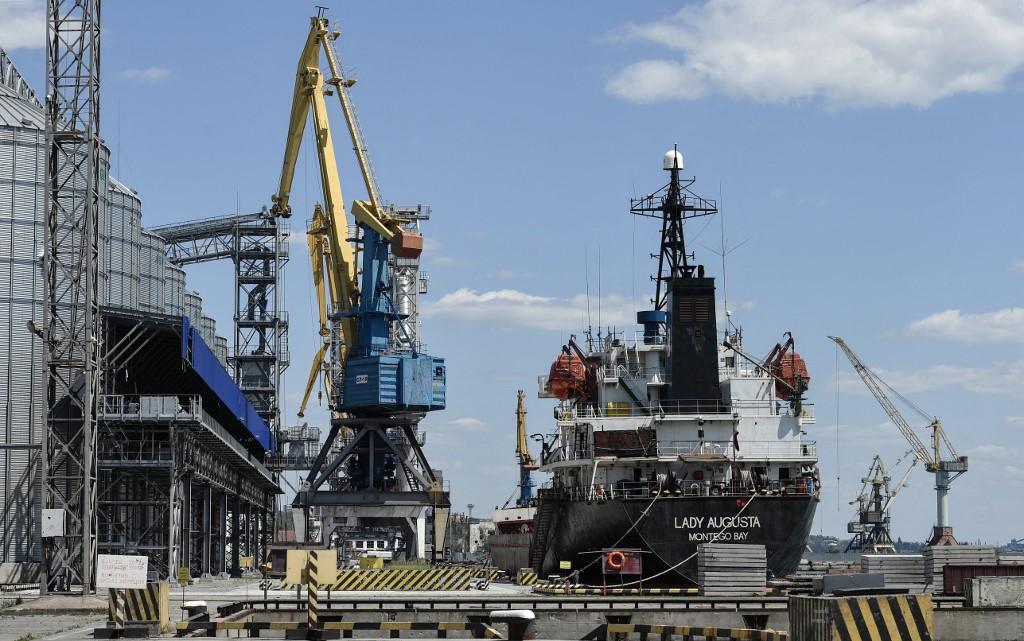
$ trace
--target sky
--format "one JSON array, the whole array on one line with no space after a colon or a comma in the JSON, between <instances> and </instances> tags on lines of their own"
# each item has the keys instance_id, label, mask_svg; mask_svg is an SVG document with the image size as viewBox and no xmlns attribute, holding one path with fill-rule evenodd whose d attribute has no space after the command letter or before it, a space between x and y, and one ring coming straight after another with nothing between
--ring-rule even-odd
<instances>
[{"instance_id":1,"label":"sky","mask_svg":"<svg viewBox=\"0 0 1024 641\"><path fill-rule=\"evenodd\" d=\"M628 214L629 198L662 187L661 156L677 143L699 194L720 200L723 222L689 224L687 238L722 290L721 246L725 240L728 305L751 353L764 354L790 330L809 366L816 423L804 429L818 444L824 487L813 532L843 536L862 478L876 452L891 465L909 448L826 336L839 334L893 387L942 420L951 440L972 468L950 491L951 521L960 540L1002 542L1024 535L1019 496L1024 489L1024 221L1024 7L1019 0L734 0L622 2L323 2L339 26L342 64L358 81L352 92L386 201L432 206L423 261L431 286L421 301L423 341L448 363L448 408L426 418L427 455L450 482L454 507L481 515L513 494L517 480L514 409L517 388L527 390L529 431L550 431L553 401L536 398L537 382L568 337L590 324L632 331L635 310L648 308L658 229ZM257 210L276 191L296 60L308 30L312 4L250 1L150 3L106 0L103 5L101 129L113 153L113 172L140 193L145 226ZM317 339L303 229L319 194L314 157L307 143L293 187L293 253L286 277L292 363L286 378L285 421L291 425ZM43 4L34 0L0 0L0 43L42 94ZM935 514L932 481L919 465L893 510L893 534L916 541L927 537ZM232 317L229 265L189 268L189 281L226 332ZM346 201L364 196L337 105L330 102ZM906 414L923 438L927 422ZM327 426L322 408L305 419Z\"/></svg>"}]
</instances>

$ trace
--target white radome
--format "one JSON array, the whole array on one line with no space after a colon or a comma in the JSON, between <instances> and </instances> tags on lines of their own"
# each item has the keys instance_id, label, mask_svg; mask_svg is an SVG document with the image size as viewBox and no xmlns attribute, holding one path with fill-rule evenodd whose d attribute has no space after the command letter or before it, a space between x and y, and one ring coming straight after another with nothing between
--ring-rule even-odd
<instances>
[{"instance_id":1,"label":"white radome","mask_svg":"<svg viewBox=\"0 0 1024 641\"><path fill-rule=\"evenodd\" d=\"M663 159L663 170L670 170L675 168L682 169L684 168L684 163L682 154L674 149L666 152Z\"/></svg>"}]
</instances>

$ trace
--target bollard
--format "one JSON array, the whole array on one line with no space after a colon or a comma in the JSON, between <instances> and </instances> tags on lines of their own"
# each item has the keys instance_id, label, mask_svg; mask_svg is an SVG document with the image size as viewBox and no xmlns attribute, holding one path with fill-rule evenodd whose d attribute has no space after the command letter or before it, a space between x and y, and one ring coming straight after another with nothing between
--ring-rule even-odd
<instances>
[{"instance_id":1,"label":"bollard","mask_svg":"<svg viewBox=\"0 0 1024 641\"><path fill-rule=\"evenodd\" d=\"M508 632L507 639L510 641L528 641L536 638L534 629L535 613L530 610L498 610L490 612L490 619L491 623L506 623L508 626Z\"/></svg>"}]
</instances>

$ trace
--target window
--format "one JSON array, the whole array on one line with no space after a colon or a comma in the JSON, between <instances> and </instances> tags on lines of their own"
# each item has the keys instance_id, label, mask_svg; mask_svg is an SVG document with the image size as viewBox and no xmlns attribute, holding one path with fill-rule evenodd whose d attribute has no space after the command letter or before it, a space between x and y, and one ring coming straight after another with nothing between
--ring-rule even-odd
<instances>
[{"instance_id":1,"label":"window","mask_svg":"<svg viewBox=\"0 0 1024 641\"><path fill-rule=\"evenodd\" d=\"M377 544L377 549L381 549L382 550L386 548L386 542L384 541L378 541Z\"/></svg>"},{"instance_id":2,"label":"window","mask_svg":"<svg viewBox=\"0 0 1024 641\"><path fill-rule=\"evenodd\" d=\"M359 540L355 541L355 547L358 549L362 549L363 547L363 542L364 541Z\"/></svg>"}]
</instances>

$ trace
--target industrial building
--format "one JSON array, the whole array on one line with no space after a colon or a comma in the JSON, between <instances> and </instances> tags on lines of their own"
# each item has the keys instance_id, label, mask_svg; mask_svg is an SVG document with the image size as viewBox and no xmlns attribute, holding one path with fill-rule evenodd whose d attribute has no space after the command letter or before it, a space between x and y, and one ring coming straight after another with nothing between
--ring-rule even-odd
<instances>
[{"instance_id":1,"label":"industrial building","mask_svg":"<svg viewBox=\"0 0 1024 641\"><path fill-rule=\"evenodd\" d=\"M101 311L99 353L102 384L96 403L96 548L99 553L147 555L151 574L167 578L179 567L189 567L195 576L239 571L242 557L259 557L270 536L274 499L279 490L265 453L275 450L276 402L281 346L277 338L272 351L260 337L283 335L276 306L266 307L265 296L240 296L239 303L252 311L234 333L235 353L243 356L229 361L229 340L203 310L200 294L189 289L186 275L170 248L180 249L180 236L170 241L143 226L141 197L110 174L110 151L100 144L99 281L96 294ZM43 513L43 443L47 408L44 360L44 255L47 148L45 112L36 95L4 51L0 51L0 283L1 352L0 393L7 401L0 409L3 433L0 454L0 561L36 564L42 559ZM286 247L279 227L258 220L249 224L273 256L228 254L249 273L238 281L242 291L272 292ZM68 480L68 495L76 490Z\"/></svg>"}]
</instances>

